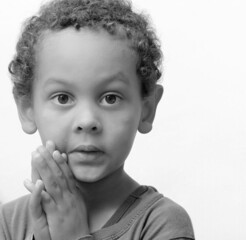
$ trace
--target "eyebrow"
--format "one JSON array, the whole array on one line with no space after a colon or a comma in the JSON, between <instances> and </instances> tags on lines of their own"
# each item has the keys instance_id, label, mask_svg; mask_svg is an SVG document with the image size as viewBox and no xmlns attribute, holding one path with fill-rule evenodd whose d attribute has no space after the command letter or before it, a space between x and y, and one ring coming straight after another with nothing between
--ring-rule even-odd
<instances>
[{"instance_id":1,"label":"eyebrow","mask_svg":"<svg viewBox=\"0 0 246 240\"><path fill-rule=\"evenodd\" d=\"M104 77L102 77L102 83L100 84L106 85L104 84L109 84L115 81L118 81L124 83L125 85L129 85L129 80L125 75L124 73L120 72L117 73L110 76ZM70 85L70 84L66 79L57 77L51 77L44 83L44 87L48 86L49 85L57 84Z\"/></svg>"},{"instance_id":2,"label":"eyebrow","mask_svg":"<svg viewBox=\"0 0 246 240\"><path fill-rule=\"evenodd\" d=\"M129 80L125 75L123 72L119 72L110 76L108 76L104 78L103 79L103 84L110 84L112 82L116 81L116 80L121 82L127 85L129 85Z\"/></svg>"}]
</instances>

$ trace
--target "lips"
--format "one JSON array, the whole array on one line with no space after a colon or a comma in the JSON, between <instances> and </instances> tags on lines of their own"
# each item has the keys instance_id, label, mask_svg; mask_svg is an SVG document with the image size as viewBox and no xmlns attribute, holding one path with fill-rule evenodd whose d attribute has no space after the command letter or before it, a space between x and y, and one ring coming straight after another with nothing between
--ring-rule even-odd
<instances>
[{"instance_id":1,"label":"lips","mask_svg":"<svg viewBox=\"0 0 246 240\"><path fill-rule=\"evenodd\" d=\"M77 147L71 152L81 152L90 153L91 151L91 153L95 152L93 153L98 152L102 152L100 149L93 145L81 145Z\"/></svg>"},{"instance_id":2,"label":"lips","mask_svg":"<svg viewBox=\"0 0 246 240\"><path fill-rule=\"evenodd\" d=\"M93 145L81 145L77 147L70 152L69 153L69 160L73 162L88 164L92 164L98 163L100 162L99 158L103 155L103 151L99 148Z\"/></svg>"}]
</instances>

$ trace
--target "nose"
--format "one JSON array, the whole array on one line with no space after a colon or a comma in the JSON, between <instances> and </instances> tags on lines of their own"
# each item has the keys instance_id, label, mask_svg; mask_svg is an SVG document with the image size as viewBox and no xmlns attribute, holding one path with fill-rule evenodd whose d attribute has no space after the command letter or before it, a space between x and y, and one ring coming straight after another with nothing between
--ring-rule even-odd
<instances>
[{"instance_id":1,"label":"nose","mask_svg":"<svg viewBox=\"0 0 246 240\"><path fill-rule=\"evenodd\" d=\"M102 126L100 121L96 113L90 108L84 108L77 112L76 115L74 125L74 131L78 133L82 133L97 134L101 132L102 130Z\"/></svg>"}]
</instances>

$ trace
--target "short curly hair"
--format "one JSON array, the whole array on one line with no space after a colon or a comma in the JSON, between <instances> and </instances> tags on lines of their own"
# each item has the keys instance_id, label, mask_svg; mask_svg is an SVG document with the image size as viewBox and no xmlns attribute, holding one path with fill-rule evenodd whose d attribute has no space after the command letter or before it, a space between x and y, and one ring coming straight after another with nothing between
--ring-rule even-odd
<instances>
[{"instance_id":1,"label":"short curly hair","mask_svg":"<svg viewBox=\"0 0 246 240\"><path fill-rule=\"evenodd\" d=\"M35 49L41 35L47 30L54 31L58 31L69 27L73 27L77 30L84 27L88 27L92 29L103 29L112 35L120 35L120 31L124 33L124 38L128 38L131 48L138 54L138 62L136 67L136 71L141 83L141 92L143 97L150 95L161 76L161 70L162 54L160 44L154 30L150 25L150 21L146 15L133 12L131 3L126 0L54 0L43 5L37 15L30 18L24 23L22 32L16 47L16 53L9 65L9 70L13 84L13 93L15 98L27 97L29 99L31 96L32 83L34 79L35 59Z\"/></svg>"}]
</instances>

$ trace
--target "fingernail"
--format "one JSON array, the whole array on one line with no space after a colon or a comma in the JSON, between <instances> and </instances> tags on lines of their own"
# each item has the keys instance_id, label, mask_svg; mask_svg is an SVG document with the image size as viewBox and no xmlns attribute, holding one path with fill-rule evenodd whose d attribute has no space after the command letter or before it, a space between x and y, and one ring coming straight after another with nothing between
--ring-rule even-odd
<instances>
[{"instance_id":1,"label":"fingernail","mask_svg":"<svg viewBox=\"0 0 246 240\"><path fill-rule=\"evenodd\" d=\"M53 157L54 158L55 158L59 157L60 153L58 150L55 150L52 155Z\"/></svg>"},{"instance_id":2,"label":"fingernail","mask_svg":"<svg viewBox=\"0 0 246 240\"><path fill-rule=\"evenodd\" d=\"M62 153L62 156L66 162L67 163L68 162L68 158L66 153Z\"/></svg>"},{"instance_id":3,"label":"fingernail","mask_svg":"<svg viewBox=\"0 0 246 240\"><path fill-rule=\"evenodd\" d=\"M52 145L52 142L49 140L47 140L46 143L46 147L48 147Z\"/></svg>"},{"instance_id":4,"label":"fingernail","mask_svg":"<svg viewBox=\"0 0 246 240\"><path fill-rule=\"evenodd\" d=\"M31 181L29 179L25 179L24 181L24 185L25 184L29 185Z\"/></svg>"},{"instance_id":5,"label":"fingernail","mask_svg":"<svg viewBox=\"0 0 246 240\"><path fill-rule=\"evenodd\" d=\"M38 187L42 185L43 184L42 180L38 179L36 182L35 186Z\"/></svg>"}]
</instances>

